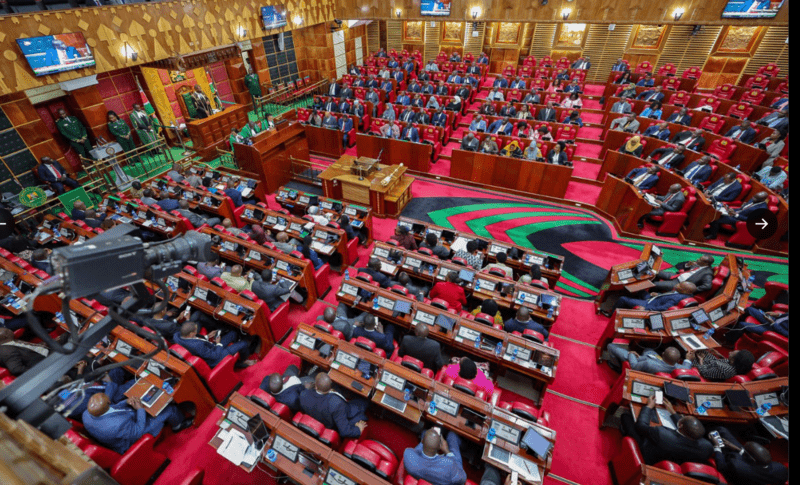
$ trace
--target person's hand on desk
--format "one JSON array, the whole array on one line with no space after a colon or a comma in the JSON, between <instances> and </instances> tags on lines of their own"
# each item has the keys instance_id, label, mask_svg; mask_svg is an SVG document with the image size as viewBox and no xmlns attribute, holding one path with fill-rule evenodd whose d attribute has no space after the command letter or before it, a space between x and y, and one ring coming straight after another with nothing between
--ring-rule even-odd
<instances>
[{"instance_id":1,"label":"person's hand on desk","mask_svg":"<svg viewBox=\"0 0 800 485\"><path fill-rule=\"evenodd\" d=\"M654 409L656 405L655 398L654 394L653 396L652 394L650 397L646 398L646 407L652 409Z\"/></svg>"},{"instance_id":2,"label":"person's hand on desk","mask_svg":"<svg viewBox=\"0 0 800 485\"><path fill-rule=\"evenodd\" d=\"M143 408L143 406L140 399L131 397L130 396L127 400L127 404L132 408L137 411Z\"/></svg>"},{"instance_id":3,"label":"person's hand on desk","mask_svg":"<svg viewBox=\"0 0 800 485\"><path fill-rule=\"evenodd\" d=\"M688 350L686 354L686 360L693 361L695 360L695 357L696 355L694 350Z\"/></svg>"},{"instance_id":4,"label":"person's hand on desk","mask_svg":"<svg viewBox=\"0 0 800 485\"><path fill-rule=\"evenodd\" d=\"M671 415L674 414L675 414L675 410L673 406L669 400L665 399L663 399L663 402L664 406Z\"/></svg>"},{"instance_id":5,"label":"person's hand on desk","mask_svg":"<svg viewBox=\"0 0 800 485\"><path fill-rule=\"evenodd\" d=\"M367 425L366 421L362 420L359 421L355 423L355 425L361 432L362 433L363 433Z\"/></svg>"}]
</instances>

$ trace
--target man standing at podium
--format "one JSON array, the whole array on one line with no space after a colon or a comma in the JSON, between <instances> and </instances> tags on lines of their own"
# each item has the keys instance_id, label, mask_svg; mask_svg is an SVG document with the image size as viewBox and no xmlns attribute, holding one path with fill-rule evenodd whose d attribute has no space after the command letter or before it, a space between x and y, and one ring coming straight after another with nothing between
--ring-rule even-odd
<instances>
[{"instance_id":1,"label":"man standing at podium","mask_svg":"<svg viewBox=\"0 0 800 485\"><path fill-rule=\"evenodd\" d=\"M91 154L92 146L88 139L88 135L85 126L74 116L69 116L62 107L57 111L59 119L55 122L59 131L69 142L71 146L81 157L93 160L95 159Z\"/></svg>"},{"instance_id":2,"label":"man standing at podium","mask_svg":"<svg viewBox=\"0 0 800 485\"><path fill-rule=\"evenodd\" d=\"M196 84L192 93L191 96L195 104L196 112L198 119L203 119L209 117L213 112L209 98L203 92L200 86Z\"/></svg>"}]
</instances>

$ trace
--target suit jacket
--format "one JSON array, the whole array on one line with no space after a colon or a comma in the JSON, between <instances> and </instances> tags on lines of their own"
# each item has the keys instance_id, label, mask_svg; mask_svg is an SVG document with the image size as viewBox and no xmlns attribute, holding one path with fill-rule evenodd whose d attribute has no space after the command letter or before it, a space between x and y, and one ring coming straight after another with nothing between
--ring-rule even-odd
<instances>
[{"instance_id":1,"label":"suit jacket","mask_svg":"<svg viewBox=\"0 0 800 485\"><path fill-rule=\"evenodd\" d=\"M412 122L416 115L417 114L413 111L405 111L405 110L400 114L399 119L399 121L410 122Z\"/></svg>"},{"instance_id":2,"label":"suit jacket","mask_svg":"<svg viewBox=\"0 0 800 485\"><path fill-rule=\"evenodd\" d=\"M686 177L690 182L694 183L705 182L711 175L713 170L711 166L707 164L698 169L694 174L689 172L693 170L699 165L697 162L693 162L683 170L684 177Z\"/></svg>"},{"instance_id":3,"label":"suit jacket","mask_svg":"<svg viewBox=\"0 0 800 485\"><path fill-rule=\"evenodd\" d=\"M417 128L411 126L407 126L402 129L401 135L401 139L411 141L417 143L419 142L419 134Z\"/></svg>"},{"instance_id":4,"label":"suit jacket","mask_svg":"<svg viewBox=\"0 0 800 485\"><path fill-rule=\"evenodd\" d=\"M364 273L370 275L373 279L373 281L379 284L383 288L388 288L390 284L390 280L388 276L379 271L372 270L371 268L365 267L363 268L359 268L358 271L360 273Z\"/></svg>"},{"instance_id":5,"label":"suit jacket","mask_svg":"<svg viewBox=\"0 0 800 485\"><path fill-rule=\"evenodd\" d=\"M410 96L406 95L399 95L396 100L396 104L407 106L411 104L411 100Z\"/></svg>"},{"instance_id":6,"label":"suit jacket","mask_svg":"<svg viewBox=\"0 0 800 485\"><path fill-rule=\"evenodd\" d=\"M351 118L346 116L345 116L338 120L338 129L346 133L353 129L353 122Z\"/></svg>"},{"instance_id":7,"label":"suit jacket","mask_svg":"<svg viewBox=\"0 0 800 485\"><path fill-rule=\"evenodd\" d=\"M485 57L481 56L475 61L479 64L488 64L489 62L489 61L488 57Z\"/></svg>"},{"instance_id":8,"label":"suit jacket","mask_svg":"<svg viewBox=\"0 0 800 485\"><path fill-rule=\"evenodd\" d=\"M524 80L515 80L511 82L510 87L511 88L522 89L526 89L526 84Z\"/></svg>"},{"instance_id":9,"label":"suit jacket","mask_svg":"<svg viewBox=\"0 0 800 485\"><path fill-rule=\"evenodd\" d=\"M775 485L785 483L788 479L788 469L782 464L778 462L772 462L766 467L758 465L750 459L736 452L727 450L714 453L714 458L717 470L724 476L729 485Z\"/></svg>"},{"instance_id":10,"label":"suit jacket","mask_svg":"<svg viewBox=\"0 0 800 485\"><path fill-rule=\"evenodd\" d=\"M678 133L672 138L671 143L679 143L683 144L683 141L692 137L692 131L684 131L679 133ZM694 141L685 147L694 151L698 151L705 143L705 139L701 135Z\"/></svg>"},{"instance_id":11,"label":"suit jacket","mask_svg":"<svg viewBox=\"0 0 800 485\"><path fill-rule=\"evenodd\" d=\"M287 387L284 387L278 394L272 393L269 389L269 385L270 375L267 375L263 380L259 387L274 397L276 401L287 406L295 414L300 408L300 396L303 391L306 390L304 385L300 383ZM284 378L284 382L286 382L286 378Z\"/></svg>"},{"instance_id":12,"label":"suit jacket","mask_svg":"<svg viewBox=\"0 0 800 485\"><path fill-rule=\"evenodd\" d=\"M351 106L348 102L344 101L342 101L342 102L338 104L338 111L341 113L348 113L350 110Z\"/></svg>"},{"instance_id":13,"label":"suit jacket","mask_svg":"<svg viewBox=\"0 0 800 485\"><path fill-rule=\"evenodd\" d=\"M325 111L332 112L339 112L339 106L336 102L332 101L327 101L324 105L322 109Z\"/></svg>"},{"instance_id":14,"label":"suit jacket","mask_svg":"<svg viewBox=\"0 0 800 485\"><path fill-rule=\"evenodd\" d=\"M671 197L667 203L662 206L662 209L666 212L676 212L680 210L683 206L685 202L685 197L682 191L679 191L678 193ZM669 196L668 194L663 196L657 196L656 199L662 202L666 201Z\"/></svg>"},{"instance_id":15,"label":"suit jacket","mask_svg":"<svg viewBox=\"0 0 800 485\"><path fill-rule=\"evenodd\" d=\"M403 64L403 69L407 71L411 71L414 70L414 63L412 62L407 62Z\"/></svg>"},{"instance_id":16,"label":"suit jacket","mask_svg":"<svg viewBox=\"0 0 800 485\"><path fill-rule=\"evenodd\" d=\"M789 122L788 116L783 118L771 128L778 130L782 132L786 132L788 130ZM772 113L761 118L757 123L767 126L772 122L778 118L777 111L776 113Z\"/></svg>"},{"instance_id":17,"label":"suit jacket","mask_svg":"<svg viewBox=\"0 0 800 485\"><path fill-rule=\"evenodd\" d=\"M628 114L632 112L632 109L630 104L624 101L618 101L612 105L611 112L616 113Z\"/></svg>"},{"instance_id":18,"label":"suit jacket","mask_svg":"<svg viewBox=\"0 0 800 485\"><path fill-rule=\"evenodd\" d=\"M502 77L499 77L494 80L492 87L496 87L503 88L507 88L508 86L508 80Z\"/></svg>"},{"instance_id":19,"label":"suit jacket","mask_svg":"<svg viewBox=\"0 0 800 485\"><path fill-rule=\"evenodd\" d=\"M352 404L347 402L340 396L331 392L324 394L319 394L315 389L305 389L300 393L300 407L303 413L308 415L320 422L325 428L337 430L341 438L357 438L362 434L355 424L358 420L364 419L363 415L357 413Z\"/></svg>"},{"instance_id":20,"label":"suit jacket","mask_svg":"<svg viewBox=\"0 0 800 485\"><path fill-rule=\"evenodd\" d=\"M30 262L31 266L32 266L49 274L52 274L52 268L48 260L42 261L37 261L33 259Z\"/></svg>"},{"instance_id":21,"label":"suit jacket","mask_svg":"<svg viewBox=\"0 0 800 485\"><path fill-rule=\"evenodd\" d=\"M510 117L514 117L516 114L516 110L513 105L508 104L502 107L497 115L505 117L506 116Z\"/></svg>"},{"instance_id":22,"label":"suit jacket","mask_svg":"<svg viewBox=\"0 0 800 485\"><path fill-rule=\"evenodd\" d=\"M751 127L746 128L748 129L742 131L740 126L736 126L727 131L724 136L727 137L734 138L738 134L742 132L738 138L742 143L751 144L756 135L756 131Z\"/></svg>"},{"instance_id":23,"label":"suit jacket","mask_svg":"<svg viewBox=\"0 0 800 485\"><path fill-rule=\"evenodd\" d=\"M541 108L538 113L536 119L540 121L553 122L556 120L556 109Z\"/></svg>"},{"instance_id":24,"label":"suit jacket","mask_svg":"<svg viewBox=\"0 0 800 485\"><path fill-rule=\"evenodd\" d=\"M229 355L231 355L225 346L217 345L206 340L197 338L185 339L181 337L180 332L176 332L173 336L174 343L182 346L194 356L202 358L210 368L213 368Z\"/></svg>"},{"instance_id":25,"label":"suit jacket","mask_svg":"<svg viewBox=\"0 0 800 485\"><path fill-rule=\"evenodd\" d=\"M420 81L429 81L430 79L430 75L427 71L423 70L417 75L417 79Z\"/></svg>"},{"instance_id":26,"label":"suit jacket","mask_svg":"<svg viewBox=\"0 0 800 485\"><path fill-rule=\"evenodd\" d=\"M525 103L538 104L541 102L541 98L539 94L537 93L533 94L529 93L523 98L522 102Z\"/></svg>"},{"instance_id":27,"label":"suit jacket","mask_svg":"<svg viewBox=\"0 0 800 485\"><path fill-rule=\"evenodd\" d=\"M624 63L620 62L621 63L616 63L613 65L611 70L614 71L623 71L627 70L628 66Z\"/></svg>"},{"instance_id":28,"label":"suit jacket","mask_svg":"<svg viewBox=\"0 0 800 485\"><path fill-rule=\"evenodd\" d=\"M663 101L664 95L663 93L658 93L653 90L648 90L639 94L636 99L650 101Z\"/></svg>"},{"instance_id":29,"label":"suit jacket","mask_svg":"<svg viewBox=\"0 0 800 485\"><path fill-rule=\"evenodd\" d=\"M653 174L638 185L641 190L646 190L653 187L657 183L659 178L657 175ZM626 177L634 180L641 175L647 170L645 167L639 167L632 170L628 173Z\"/></svg>"},{"instance_id":30,"label":"suit jacket","mask_svg":"<svg viewBox=\"0 0 800 485\"><path fill-rule=\"evenodd\" d=\"M40 164L37 168L39 177L44 181L49 182L57 182L58 178L53 174L49 167L46 167L46 164ZM66 175L66 172L59 162L55 161L51 166L56 169L61 176Z\"/></svg>"},{"instance_id":31,"label":"suit jacket","mask_svg":"<svg viewBox=\"0 0 800 485\"><path fill-rule=\"evenodd\" d=\"M454 74L454 75L449 76L446 81L447 83L452 84L460 84L462 80L463 79L459 76Z\"/></svg>"},{"instance_id":32,"label":"suit jacket","mask_svg":"<svg viewBox=\"0 0 800 485\"><path fill-rule=\"evenodd\" d=\"M120 454L124 454L133 444L145 434L158 435L163 425L161 421L153 420L148 420L145 409L134 410L124 402L111 406L108 413L96 417L85 411L82 418L84 426L91 436L105 446Z\"/></svg>"},{"instance_id":33,"label":"suit jacket","mask_svg":"<svg viewBox=\"0 0 800 485\"><path fill-rule=\"evenodd\" d=\"M577 59L576 61L572 63L571 68L574 69L590 69L591 67L591 62L589 61L585 61L585 59Z\"/></svg>"},{"instance_id":34,"label":"suit jacket","mask_svg":"<svg viewBox=\"0 0 800 485\"><path fill-rule=\"evenodd\" d=\"M342 89L340 85L339 84L335 84L333 85L328 87L326 91L326 94L330 96L339 97L341 94Z\"/></svg>"},{"instance_id":35,"label":"suit jacket","mask_svg":"<svg viewBox=\"0 0 800 485\"><path fill-rule=\"evenodd\" d=\"M15 377L19 376L36 365L46 357L32 350L12 345L0 345L0 366L5 367Z\"/></svg>"},{"instance_id":36,"label":"suit jacket","mask_svg":"<svg viewBox=\"0 0 800 485\"><path fill-rule=\"evenodd\" d=\"M407 91L410 91L416 93L420 93L421 91L421 87L419 84L411 82L407 87Z\"/></svg>"},{"instance_id":37,"label":"suit jacket","mask_svg":"<svg viewBox=\"0 0 800 485\"><path fill-rule=\"evenodd\" d=\"M653 151L649 156L655 159L658 155L659 165L663 165L659 162L669 155L673 153L673 149L669 147L663 147ZM674 167L678 166L685 160L685 155L679 154L672 157L667 163L665 167L670 169Z\"/></svg>"},{"instance_id":38,"label":"suit jacket","mask_svg":"<svg viewBox=\"0 0 800 485\"><path fill-rule=\"evenodd\" d=\"M567 153L562 151L558 153L557 157L555 152L552 148L548 153L546 157L546 161L551 164L566 165L568 161Z\"/></svg>"},{"instance_id":39,"label":"suit jacket","mask_svg":"<svg viewBox=\"0 0 800 485\"><path fill-rule=\"evenodd\" d=\"M486 122L485 120L479 120L481 121L474 120L470 123L469 127L469 131L476 131L485 132L487 127Z\"/></svg>"},{"instance_id":40,"label":"suit jacket","mask_svg":"<svg viewBox=\"0 0 800 485\"><path fill-rule=\"evenodd\" d=\"M420 338L414 335L406 335L401 342L398 351L399 356L409 355L422 361L425 368L430 369L436 372L445 364L444 360L441 354L441 348L439 343L431 339L425 338Z\"/></svg>"},{"instance_id":41,"label":"suit jacket","mask_svg":"<svg viewBox=\"0 0 800 485\"><path fill-rule=\"evenodd\" d=\"M643 134L644 136L648 136L657 138L664 141L668 140L670 136L670 133L668 129L660 130L657 124L654 124L647 128Z\"/></svg>"},{"instance_id":42,"label":"suit jacket","mask_svg":"<svg viewBox=\"0 0 800 485\"><path fill-rule=\"evenodd\" d=\"M742 188L741 183L737 180L715 197L716 200L722 202L729 202L734 200L741 194ZM706 189L706 193L710 195L713 191L724 184L724 179L720 178Z\"/></svg>"},{"instance_id":43,"label":"suit jacket","mask_svg":"<svg viewBox=\"0 0 800 485\"><path fill-rule=\"evenodd\" d=\"M343 88L340 94L342 98L353 98L354 96L354 91L350 87L347 87Z\"/></svg>"},{"instance_id":44,"label":"suit jacket","mask_svg":"<svg viewBox=\"0 0 800 485\"><path fill-rule=\"evenodd\" d=\"M650 311L659 311L657 312L665 311L674 306L684 299L690 297L687 295L675 292L669 292L649 298L644 306L645 310Z\"/></svg>"},{"instance_id":45,"label":"suit jacket","mask_svg":"<svg viewBox=\"0 0 800 485\"><path fill-rule=\"evenodd\" d=\"M646 80L645 78L641 78L636 84L636 86L643 87L652 87L654 84L654 79Z\"/></svg>"},{"instance_id":46,"label":"suit jacket","mask_svg":"<svg viewBox=\"0 0 800 485\"><path fill-rule=\"evenodd\" d=\"M428 114L423 111L419 111L416 115L414 122L420 124L430 124L430 118Z\"/></svg>"},{"instance_id":47,"label":"suit jacket","mask_svg":"<svg viewBox=\"0 0 800 485\"><path fill-rule=\"evenodd\" d=\"M564 93L580 93L581 89L579 85L575 85L572 84L568 85L564 88Z\"/></svg>"},{"instance_id":48,"label":"suit jacket","mask_svg":"<svg viewBox=\"0 0 800 485\"><path fill-rule=\"evenodd\" d=\"M449 89L447 86L441 85L443 86L437 86L435 89L435 93L436 95L447 96L449 95Z\"/></svg>"},{"instance_id":49,"label":"suit jacket","mask_svg":"<svg viewBox=\"0 0 800 485\"><path fill-rule=\"evenodd\" d=\"M611 126L610 124L609 129L613 130L617 130L624 131L629 133L633 133L638 131L640 125L639 121L635 118L628 123L627 117L621 117L612 121ZM627 128L623 127L627 124Z\"/></svg>"},{"instance_id":50,"label":"suit jacket","mask_svg":"<svg viewBox=\"0 0 800 485\"><path fill-rule=\"evenodd\" d=\"M458 96L463 100L467 100L470 94L469 89L463 87L456 90L455 95Z\"/></svg>"},{"instance_id":51,"label":"suit jacket","mask_svg":"<svg viewBox=\"0 0 800 485\"><path fill-rule=\"evenodd\" d=\"M443 113L435 113L432 115L431 122L433 125L440 126L445 126L447 122L447 117L446 113L442 112Z\"/></svg>"},{"instance_id":52,"label":"suit jacket","mask_svg":"<svg viewBox=\"0 0 800 485\"><path fill-rule=\"evenodd\" d=\"M363 104L359 104L358 106L354 105L352 106L351 111L350 109L351 114L355 115L361 118L364 116L365 108Z\"/></svg>"},{"instance_id":53,"label":"suit jacket","mask_svg":"<svg viewBox=\"0 0 800 485\"><path fill-rule=\"evenodd\" d=\"M636 422L636 429L642 440L640 446L645 463L652 465L663 460L669 460L681 464L688 461L702 463L712 456L713 450L711 443L704 438L693 440L682 435L676 431L662 426L650 426L649 422L659 420L654 410L647 407L643 407ZM676 424L681 415L675 414L671 417Z\"/></svg>"},{"instance_id":54,"label":"suit jacket","mask_svg":"<svg viewBox=\"0 0 800 485\"><path fill-rule=\"evenodd\" d=\"M426 94L433 94L434 92L434 86L430 84L426 85L421 86L421 93Z\"/></svg>"},{"instance_id":55,"label":"suit jacket","mask_svg":"<svg viewBox=\"0 0 800 485\"><path fill-rule=\"evenodd\" d=\"M477 151L480 143L478 138L473 138L469 141L463 137L460 149L470 151Z\"/></svg>"},{"instance_id":56,"label":"suit jacket","mask_svg":"<svg viewBox=\"0 0 800 485\"><path fill-rule=\"evenodd\" d=\"M513 129L513 124L509 121L501 131L501 127L504 121L500 120L496 120L488 126L487 131L490 133L494 133L503 135L510 136Z\"/></svg>"},{"instance_id":57,"label":"suit jacket","mask_svg":"<svg viewBox=\"0 0 800 485\"><path fill-rule=\"evenodd\" d=\"M358 78L352 83L352 87L364 87L366 86L366 82L364 79Z\"/></svg>"},{"instance_id":58,"label":"suit jacket","mask_svg":"<svg viewBox=\"0 0 800 485\"><path fill-rule=\"evenodd\" d=\"M745 202L742 206L735 214L734 217L738 220L744 221L754 212L761 209L765 209L769 206L766 201L758 203L754 203L752 198Z\"/></svg>"},{"instance_id":59,"label":"suit jacket","mask_svg":"<svg viewBox=\"0 0 800 485\"><path fill-rule=\"evenodd\" d=\"M712 286L714 270L710 267L702 267L702 268L693 273L686 281L690 282L696 285L698 294L710 290Z\"/></svg>"},{"instance_id":60,"label":"suit jacket","mask_svg":"<svg viewBox=\"0 0 800 485\"><path fill-rule=\"evenodd\" d=\"M391 59L391 60L387 62L387 67L393 69L397 67L399 67L399 63L395 59Z\"/></svg>"},{"instance_id":61,"label":"suit jacket","mask_svg":"<svg viewBox=\"0 0 800 485\"><path fill-rule=\"evenodd\" d=\"M321 125L325 128L332 129L338 129L338 120L335 116L329 115L331 116L326 116L323 120L323 125Z\"/></svg>"},{"instance_id":62,"label":"suit jacket","mask_svg":"<svg viewBox=\"0 0 800 485\"><path fill-rule=\"evenodd\" d=\"M676 112L669 116L666 121L669 122L683 125L687 126L691 123L691 119L692 119L690 114L682 115L678 112Z\"/></svg>"}]
</instances>

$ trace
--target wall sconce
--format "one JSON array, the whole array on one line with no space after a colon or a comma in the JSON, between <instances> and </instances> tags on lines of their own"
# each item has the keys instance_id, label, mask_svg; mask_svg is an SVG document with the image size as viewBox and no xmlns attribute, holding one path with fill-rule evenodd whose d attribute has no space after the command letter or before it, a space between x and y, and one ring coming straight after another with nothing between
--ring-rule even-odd
<instances>
[{"instance_id":1,"label":"wall sconce","mask_svg":"<svg viewBox=\"0 0 800 485\"><path fill-rule=\"evenodd\" d=\"M126 58L128 58L135 62L138 58L138 54L128 42L125 42L121 50L121 54Z\"/></svg>"},{"instance_id":2,"label":"wall sconce","mask_svg":"<svg viewBox=\"0 0 800 485\"><path fill-rule=\"evenodd\" d=\"M682 8L676 8L673 12L673 17L675 21L679 21L682 17L684 13L684 9Z\"/></svg>"},{"instance_id":3,"label":"wall sconce","mask_svg":"<svg viewBox=\"0 0 800 485\"><path fill-rule=\"evenodd\" d=\"M237 36L241 39L244 39L247 35L247 30L242 26L238 26L236 32Z\"/></svg>"},{"instance_id":4,"label":"wall sconce","mask_svg":"<svg viewBox=\"0 0 800 485\"><path fill-rule=\"evenodd\" d=\"M477 6L476 6L471 9L471 11L472 19L475 20L481 13L481 8Z\"/></svg>"},{"instance_id":5,"label":"wall sconce","mask_svg":"<svg viewBox=\"0 0 800 485\"><path fill-rule=\"evenodd\" d=\"M303 20L303 18L299 15L295 15L292 20L293 20L293 24L298 26L302 24Z\"/></svg>"},{"instance_id":6,"label":"wall sconce","mask_svg":"<svg viewBox=\"0 0 800 485\"><path fill-rule=\"evenodd\" d=\"M400 18L402 14L402 10L398 8L398 9L395 10L395 14L397 18Z\"/></svg>"},{"instance_id":7,"label":"wall sconce","mask_svg":"<svg viewBox=\"0 0 800 485\"><path fill-rule=\"evenodd\" d=\"M561 15L563 20L567 20L568 19L570 15L572 10L569 8L564 8L563 10L562 8Z\"/></svg>"}]
</instances>

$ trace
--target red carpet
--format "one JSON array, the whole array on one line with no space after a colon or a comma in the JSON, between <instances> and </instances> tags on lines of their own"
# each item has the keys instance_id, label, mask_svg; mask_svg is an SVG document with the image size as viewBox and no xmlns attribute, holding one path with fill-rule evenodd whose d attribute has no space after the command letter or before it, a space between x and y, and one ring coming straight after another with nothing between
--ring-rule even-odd
<instances>
[{"instance_id":1,"label":"red carpet","mask_svg":"<svg viewBox=\"0 0 800 485\"><path fill-rule=\"evenodd\" d=\"M602 110L603 108L599 101L594 99L583 99L583 109Z\"/></svg>"},{"instance_id":2,"label":"red carpet","mask_svg":"<svg viewBox=\"0 0 800 485\"><path fill-rule=\"evenodd\" d=\"M602 134L602 128L584 126L579 129L577 134L578 138L593 139L599 140Z\"/></svg>"},{"instance_id":3,"label":"red carpet","mask_svg":"<svg viewBox=\"0 0 800 485\"><path fill-rule=\"evenodd\" d=\"M573 176L576 177L594 180L596 179L601 167L600 165L593 163L583 162L577 159L573 161L574 166L573 169Z\"/></svg>"},{"instance_id":4,"label":"red carpet","mask_svg":"<svg viewBox=\"0 0 800 485\"><path fill-rule=\"evenodd\" d=\"M576 145L576 149L574 153L574 158L586 157L589 158L598 158L602 150L602 145L586 143L579 143Z\"/></svg>"},{"instance_id":5,"label":"red carpet","mask_svg":"<svg viewBox=\"0 0 800 485\"><path fill-rule=\"evenodd\" d=\"M601 190L601 187L581 183L572 181L568 184L564 199L570 200L584 203L588 205L594 205L596 202Z\"/></svg>"},{"instance_id":6,"label":"red carpet","mask_svg":"<svg viewBox=\"0 0 800 485\"><path fill-rule=\"evenodd\" d=\"M602 96L605 89L605 85L601 84L597 85L593 84L584 84L584 94L587 96Z\"/></svg>"},{"instance_id":7,"label":"red carpet","mask_svg":"<svg viewBox=\"0 0 800 485\"><path fill-rule=\"evenodd\" d=\"M581 117L584 123L601 124L603 123L603 113L586 113L581 113Z\"/></svg>"}]
</instances>

